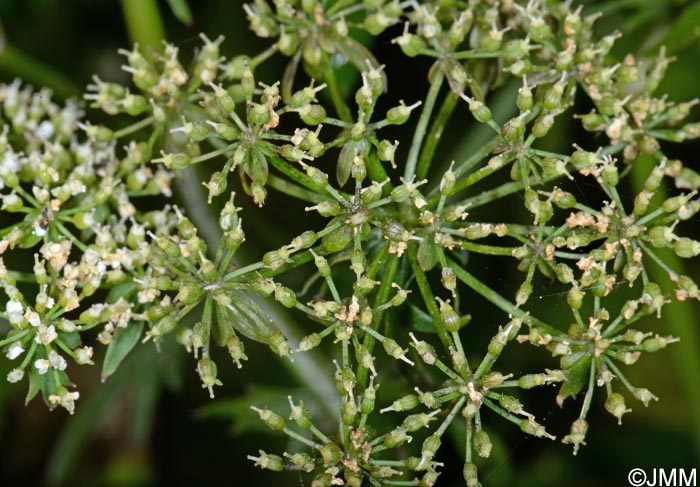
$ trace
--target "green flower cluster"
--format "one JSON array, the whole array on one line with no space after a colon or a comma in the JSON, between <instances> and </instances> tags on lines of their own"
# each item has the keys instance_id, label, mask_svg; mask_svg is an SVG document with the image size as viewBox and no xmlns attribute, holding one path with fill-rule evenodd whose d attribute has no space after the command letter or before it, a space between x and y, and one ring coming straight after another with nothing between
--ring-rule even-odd
<instances>
[{"instance_id":1,"label":"green flower cluster","mask_svg":"<svg viewBox=\"0 0 700 487\"><path fill-rule=\"evenodd\" d=\"M466 486L479 486L476 456L489 457L493 445L481 422L504 418L531 436L555 439L521 402L523 390L560 383L557 403L583 392L580 414L563 440L577 449L585 444L588 410L599 387L607 410L619 420L628 411L623 390L647 406L656 396L631 384L620 368L679 339L631 329L643 316L660 314L670 300L700 299L696 282L670 268L660 248L690 259L700 254L700 243L679 233L700 208L700 174L665 155L664 144L700 137L700 124L685 122L695 102L675 103L654 94L669 62L662 49L656 59L609 60L616 35L595 39L591 30L597 16L583 16L567 2L364 1L258 0L244 7L254 33L274 43L262 54L225 59L218 50L224 38L207 39L187 68L178 59L178 48L166 43L162 52L122 51L134 86L126 87L95 78L84 98L107 114L135 117L134 123L117 131L85 121L78 105L56 106L45 92L33 93L16 82L0 89L3 131L0 140L0 284L4 292L0 314L10 330L1 341L7 359L18 363L7 378L12 383L29 376L29 400L41 391L47 403L73 411L78 394L65 372L69 356L78 364L91 364L93 339L107 346L103 376L109 376L139 339L158 343L172 335L197 359L196 370L209 394L220 383L210 351L213 344L226 348L239 369L246 357L242 335L285 357L319 347L334 362L339 407L337 435L324 433L301 402L289 400L295 431L277 411L254 407L262 421L309 448L280 456L264 452L250 458L261 468L299 470L313 475L311 485L434 485L440 473L439 451L444 433L461 415L467 439L463 471ZM232 173L238 171L241 189L260 207L271 190L305 201L326 223L319 229L302 228L285 246L268 250L260 261L242 265L234 254L245 241L242 211L234 202ZM406 56L432 59L427 96L378 114L378 100L390 94L390 75L355 35L361 31L374 37L395 31L393 42ZM149 208L172 197L172 179L203 163L209 170L205 186L210 204L222 197L218 243L205 242L187 209L165 203L159 211ZM465 161L448 165L434 159L436 148L453 112L463 102L475 121L494 133L488 142ZM461 258L466 250L473 259L485 254L514 260L525 276L511 300L475 276ZM541 149L539 141L584 98L591 111L574 116L601 146L562 154ZM466 292L475 292L508 314L483 351L469 337ZM553 368L523 375L498 369L500 356L514 341L548 349ZM257 303L267 298L296 311L309 332L293 345ZM547 282L559 281L570 314L553 323L537 318L534 302ZM527 217L495 222L481 207L511 195L520 195ZM643 157L654 165L635 201L625 202L617 188ZM511 117L499 124L488 105L491 91L516 84ZM414 112L420 112L405 155L383 134L386 127L406 124ZM277 52L290 59L283 80L260 82L258 67ZM343 95L336 73L340 65L353 65L359 75L353 103ZM413 385L400 397L382 397L379 386L399 375ZM568 181L594 185L605 200L598 204L577 198ZM428 323L431 333L422 338L417 327L396 326L391 316L410 316ZM377 413L396 418L394 428L380 433L371 425ZM303 290L282 283L291 272L310 276ZM650 279L649 266L659 266L673 284L666 287Z\"/></svg>"}]
</instances>

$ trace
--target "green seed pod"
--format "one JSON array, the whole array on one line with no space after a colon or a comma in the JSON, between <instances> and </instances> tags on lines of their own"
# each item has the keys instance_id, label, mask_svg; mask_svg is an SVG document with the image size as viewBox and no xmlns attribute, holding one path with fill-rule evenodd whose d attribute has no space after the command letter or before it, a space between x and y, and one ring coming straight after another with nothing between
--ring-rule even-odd
<instances>
[{"instance_id":1,"label":"green seed pod","mask_svg":"<svg viewBox=\"0 0 700 487\"><path fill-rule=\"evenodd\" d=\"M490 109L482 102L471 97L468 101L469 106L469 110L472 114L476 120L482 123L488 123L492 118L492 114Z\"/></svg>"},{"instance_id":2,"label":"green seed pod","mask_svg":"<svg viewBox=\"0 0 700 487\"><path fill-rule=\"evenodd\" d=\"M481 379L481 386L487 388L498 386L506 380L506 376L497 371L495 371L484 375Z\"/></svg>"},{"instance_id":3,"label":"green seed pod","mask_svg":"<svg viewBox=\"0 0 700 487\"><path fill-rule=\"evenodd\" d=\"M487 433L482 430L476 432L473 440L473 444L475 449L480 457L485 458L489 458L492 448L492 444L490 439Z\"/></svg>"},{"instance_id":4,"label":"green seed pod","mask_svg":"<svg viewBox=\"0 0 700 487\"><path fill-rule=\"evenodd\" d=\"M231 334L228 338L226 345L228 352L232 359L237 365L238 369L242 367L241 362L243 360L247 360L248 358L245 352L244 344L242 342L235 334Z\"/></svg>"},{"instance_id":5,"label":"green seed pod","mask_svg":"<svg viewBox=\"0 0 700 487\"><path fill-rule=\"evenodd\" d=\"M367 187L362 190L360 196L363 204L367 205L379 200L382 195L382 184L375 181L371 185Z\"/></svg>"},{"instance_id":6,"label":"green seed pod","mask_svg":"<svg viewBox=\"0 0 700 487\"><path fill-rule=\"evenodd\" d=\"M471 10L464 10L460 15L452 24L448 33L448 38L451 45L455 47L462 43L470 30L473 22L473 14Z\"/></svg>"},{"instance_id":7,"label":"green seed pod","mask_svg":"<svg viewBox=\"0 0 700 487\"><path fill-rule=\"evenodd\" d=\"M567 294L567 302L569 306L573 309L580 309L582 305L583 299L585 295L584 291L577 287L572 287Z\"/></svg>"},{"instance_id":8,"label":"green seed pod","mask_svg":"<svg viewBox=\"0 0 700 487\"><path fill-rule=\"evenodd\" d=\"M386 120L394 125L401 125L407 122L409 117L410 117L411 109L404 104L403 100L401 100L399 106L389 109L386 115Z\"/></svg>"},{"instance_id":9,"label":"green seed pod","mask_svg":"<svg viewBox=\"0 0 700 487\"><path fill-rule=\"evenodd\" d=\"M573 270L569 266L564 263L558 263L555 268L555 272L558 280L565 284L573 282L574 278Z\"/></svg>"},{"instance_id":10,"label":"green seed pod","mask_svg":"<svg viewBox=\"0 0 700 487\"><path fill-rule=\"evenodd\" d=\"M254 93L255 87L255 81L253 73L248 65L246 65L243 70L241 77L241 85L242 91L246 99L251 99Z\"/></svg>"},{"instance_id":11,"label":"green seed pod","mask_svg":"<svg viewBox=\"0 0 700 487\"><path fill-rule=\"evenodd\" d=\"M635 216L640 216L644 215L647 211L651 200L654 195L654 192L646 191L648 190L644 189L635 197L633 212Z\"/></svg>"},{"instance_id":12,"label":"green seed pod","mask_svg":"<svg viewBox=\"0 0 700 487\"><path fill-rule=\"evenodd\" d=\"M642 154L655 154L659 150L660 146L658 141L655 137L645 136L638 144L639 149Z\"/></svg>"},{"instance_id":13,"label":"green seed pod","mask_svg":"<svg viewBox=\"0 0 700 487\"><path fill-rule=\"evenodd\" d=\"M523 376L518 379L518 387L525 389L529 389L545 384L545 378L544 374L529 374L524 376Z\"/></svg>"},{"instance_id":14,"label":"green seed pod","mask_svg":"<svg viewBox=\"0 0 700 487\"><path fill-rule=\"evenodd\" d=\"M460 320L459 316L450 304L448 299L446 302L439 298L436 298L440 304L440 313L441 321L443 325L448 332L457 332L460 327Z\"/></svg>"},{"instance_id":15,"label":"green seed pod","mask_svg":"<svg viewBox=\"0 0 700 487\"><path fill-rule=\"evenodd\" d=\"M353 230L352 226L344 224L322 237L321 246L325 252L330 253L328 254L339 252L347 247L353 241ZM328 224L331 225L334 223L335 219Z\"/></svg>"},{"instance_id":16,"label":"green seed pod","mask_svg":"<svg viewBox=\"0 0 700 487\"><path fill-rule=\"evenodd\" d=\"M341 419L344 425L353 425L357 416L358 410L357 405L353 399L350 395L343 403L341 409Z\"/></svg>"},{"instance_id":17,"label":"green seed pod","mask_svg":"<svg viewBox=\"0 0 700 487\"><path fill-rule=\"evenodd\" d=\"M675 236L671 227L661 226L655 226L650 229L648 235L650 239L651 244L655 247L660 248L664 247L672 242Z\"/></svg>"},{"instance_id":18,"label":"green seed pod","mask_svg":"<svg viewBox=\"0 0 700 487\"><path fill-rule=\"evenodd\" d=\"M518 107L521 112L526 112L532 108L533 104L533 95L531 89L526 83L518 90L518 94L516 103Z\"/></svg>"},{"instance_id":19,"label":"green seed pod","mask_svg":"<svg viewBox=\"0 0 700 487\"><path fill-rule=\"evenodd\" d=\"M537 118L533 125L532 130L532 134L539 138L546 136L549 131L554 123L554 116L550 114L546 114Z\"/></svg>"},{"instance_id":20,"label":"green seed pod","mask_svg":"<svg viewBox=\"0 0 700 487\"><path fill-rule=\"evenodd\" d=\"M508 61L516 61L520 59L525 58L528 54L530 45L528 41L524 39L514 39L509 41L505 44L503 48L504 54L504 58Z\"/></svg>"},{"instance_id":21,"label":"green seed pod","mask_svg":"<svg viewBox=\"0 0 700 487\"><path fill-rule=\"evenodd\" d=\"M351 175L355 181L361 183L367 176L367 169L364 160L360 155L356 155L353 159L351 170Z\"/></svg>"},{"instance_id":22,"label":"green seed pod","mask_svg":"<svg viewBox=\"0 0 700 487\"><path fill-rule=\"evenodd\" d=\"M537 43L546 43L552 36L552 31L550 27L547 23L544 18L540 17L536 17L531 20L528 32L532 39Z\"/></svg>"},{"instance_id":23,"label":"green seed pod","mask_svg":"<svg viewBox=\"0 0 700 487\"><path fill-rule=\"evenodd\" d=\"M601 174L601 178L604 184L614 187L619 183L619 176L617 167L613 164L607 164L603 166Z\"/></svg>"},{"instance_id":24,"label":"green seed pod","mask_svg":"<svg viewBox=\"0 0 700 487\"><path fill-rule=\"evenodd\" d=\"M295 34L282 33L279 38L276 45L281 53L285 56L290 57L294 55L297 51L299 46L299 36Z\"/></svg>"},{"instance_id":25,"label":"green seed pod","mask_svg":"<svg viewBox=\"0 0 700 487\"><path fill-rule=\"evenodd\" d=\"M132 116L137 116L144 112L149 105L145 98L140 95L128 94L123 100L123 106L126 113Z\"/></svg>"},{"instance_id":26,"label":"green seed pod","mask_svg":"<svg viewBox=\"0 0 700 487\"><path fill-rule=\"evenodd\" d=\"M404 429L400 427L390 431L384 438L383 443L387 448L396 448L404 444L412 439L407 433L408 432Z\"/></svg>"},{"instance_id":27,"label":"green seed pod","mask_svg":"<svg viewBox=\"0 0 700 487\"><path fill-rule=\"evenodd\" d=\"M421 451L422 458L424 458L431 461L435 454L441 445L441 437L434 434L426 438L426 439L423 443Z\"/></svg>"},{"instance_id":28,"label":"green seed pod","mask_svg":"<svg viewBox=\"0 0 700 487\"><path fill-rule=\"evenodd\" d=\"M676 239L673 244L674 251L679 257L684 258L691 258L697 256L700 252L700 242L691 239L686 237L682 237Z\"/></svg>"},{"instance_id":29,"label":"green seed pod","mask_svg":"<svg viewBox=\"0 0 700 487\"><path fill-rule=\"evenodd\" d=\"M274 294L275 300L282 304L284 306L288 308L292 308L296 306L297 301L295 293L290 289L283 286L279 286L275 288Z\"/></svg>"},{"instance_id":30,"label":"green seed pod","mask_svg":"<svg viewBox=\"0 0 700 487\"><path fill-rule=\"evenodd\" d=\"M215 385L221 385L221 382L217 378L217 368L215 363L207 357L204 357L198 361L197 368L198 373L202 382L202 387L208 389L211 398L214 398L213 387ZM272 427L269 423L268 426Z\"/></svg>"},{"instance_id":31,"label":"green seed pod","mask_svg":"<svg viewBox=\"0 0 700 487\"><path fill-rule=\"evenodd\" d=\"M298 111L300 117L304 123L310 126L316 126L323 122L327 117L327 113L325 109L322 105L316 104L309 104L311 105L306 105L300 109Z\"/></svg>"},{"instance_id":32,"label":"green seed pod","mask_svg":"<svg viewBox=\"0 0 700 487\"><path fill-rule=\"evenodd\" d=\"M525 132L525 123L520 117L516 117L509 120L502 126L501 130L501 134L504 140L510 143L514 143L522 138Z\"/></svg>"},{"instance_id":33,"label":"green seed pod","mask_svg":"<svg viewBox=\"0 0 700 487\"><path fill-rule=\"evenodd\" d=\"M395 153L398 146L398 141L395 141L393 144L387 140L381 140L377 148L377 155L380 161L390 162L393 166L395 158Z\"/></svg>"},{"instance_id":34,"label":"green seed pod","mask_svg":"<svg viewBox=\"0 0 700 487\"><path fill-rule=\"evenodd\" d=\"M591 168L598 162L598 157L596 153L589 152L579 148L571 155L571 162L575 169L579 171Z\"/></svg>"},{"instance_id":35,"label":"green seed pod","mask_svg":"<svg viewBox=\"0 0 700 487\"><path fill-rule=\"evenodd\" d=\"M631 411L631 409L627 409L624 398L620 393L613 393L605 400L605 408L609 413L618 418L618 424L621 424L621 419L623 415Z\"/></svg>"},{"instance_id":36,"label":"green seed pod","mask_svg":"<svg viewBox=\"0 0 700 487\"><path fill-rule=\"evenodd\" d=\"M303 60L307 66L309 68L313 71L318 69L321 65L323 61L323 53L321 48L317 41L313 38L309 36L302 44L302 56Z\"/></svg>"},{"instance_id":37,"label":"green seed pod","mask_svg":"<svg viewBox=\"0 0 700 487\"><path fill-rule=\"evenodd\" d=\"M314 459L309 455L305 453L301 452L301 453L290 454L286 453L284 455L297 467L305 472L309 472L313 471L316 466Z\"/></svg>"},{"instance_id":38,"label":"green seed pod","mask_svg":"<svg viewBox=\"0 0 700 487\"><path fill-rule=\"evenodd\" d=\"M363 415L367 415L373 412L375 407L376 395L376 388L371 384L365 390L361 400L361 412Z\"/></svg>"},{"instance_id":39,"label":"green seed pod","mask_svg":"<svg viewBox=\"0 0 700 487\"><path fill-rule=\"evenodd\" d=\"M322 338L318 333L312 333L300 339L299 346L299 351L303 351L302 352L310 350L321 344Z\"/></svg>"},{"instance_id":40,"label":"green seed pod","mask_svg":"<svg viewBox=\"0 0 700 487\"><path fill-rule=\"evenodd\" d=\"M410 237L410 233L399 223L393 220L386 220L382 225L382 231L384 236L388 239L395 242L400 241L406 241Z\"/></svg>"},{"instance_id":41,"label":"green seed pod","mask_svg":"<svg viewBox=\"0 0 700 487\"><path fill-rule=\"evenodd\" d=\"M290 356L291 351L289 345L286 339L282 333L278 331L274 331L267 337L267 341L270 348L273 352L282 357Z\"/></svg>"},{"instance_id":42,"label":"green seed pod","mask_svg":"<svg viewBox=\"0 0 700 487\"><path fill-rule=\"evenodd\" d=\"M568 192L559 190L555 190L553 198L553 201L556 206L562 209L568 209L574 207L577 201L573 194Z\"/></svg>"},{"instance_id":43,"label":"green seed pod","mask_svg":"<svg viewBox=\"0 0 700 487\"><path fill-rule=\"evenodd\" d=\"M465 482L466 487L477 487L479 484L478 479L477 468L475 464L471 463L465 463L463 469L463 475Z\"/></svg>"},{"instance_id":44,"label":"green seed pod","mask_svg":"<svg viewBox=\"0 0 700 487\"><path fill-rule=\"evenodd\" d=\"M326 443L319 448L319 452L321 455L324 465L334 465L341 461L342 454L340 448L334 443Z\"/></svg>"},{"instance_id":45,"label":"green seed pod","mask_svg":"<svg viewBox=\"0 0 700 487\"><path fill-rule=\"evenodd\" d=\"M398 38L393 40L398 43L401 49L406 56L411 57L415 57L426 47L425 43L421 37L411 34L405 31L404 34Z\"/></svg>"},{"instance_id":46,"label":"green seed pod","mask_svg":"<svg viewBox=\"0 0 700 487\"><path fill-rule=\"evenodd\" d=\"M279 472L283 471L285 467L285 463L282 457L272 454L268 454L261 450L259 451L260 456L256 458L249 456L248 459L255 459L255 465L263 469Z\"/></svg>"},{"instance_id":47,"label":"green seed pod","mask_svg":"<svg viewBox=\"0 0 700 487\"><path fill-rule=\"evenodd\" d=\"M279 154L285 159L292 162L297 162L301 160L305 157L305 153L301 150L295 146L290 144L286 144L279 147Z\"/></svg>"},{"instance_id":48,"label":"green seed pod","mask_svg":"<svg viewBox=\"0 0 700 487\"><path fill-rule=\"evenodd\" d=\"M388 407L383 409L382 412L387 411L393 411L398 412L410 410L416 407L419 403L418 396L411 394L403 396L402 398L396 400Z\"/></svg>"},{"instance_id":49,"label":"green seed pod","mask_svg":"<svg viewBox=\"0 0 700 487\"><path fill-rule=\"evenodd\" d=\"M526 281L521 284L516 294L516 305L521 306L525 304L528 300L533 290L532 284L528 281Z\"/></svg>"}]
</instances>

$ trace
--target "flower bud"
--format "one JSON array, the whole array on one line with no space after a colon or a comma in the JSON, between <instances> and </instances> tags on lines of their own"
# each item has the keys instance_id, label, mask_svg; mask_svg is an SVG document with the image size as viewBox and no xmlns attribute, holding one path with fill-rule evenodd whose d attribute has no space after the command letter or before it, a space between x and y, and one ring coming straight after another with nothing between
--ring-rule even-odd
<instances>
[{"instance_id":1,"label":"flower bud","mask_svg":"<svg viewBox=\"0 0 700 487\"><path fill-rule=\"evenodd\" d=\"M419 430L419 429L428 427L431 421L436 420L435 415L439 413L439 410L436 410L428 414L422 413L410 415L405 418L401 426L409 432L414 432Z\"/></svg>"},{"instance_id":2,"label":"flower bud","mask_svg":"<svg viewBox=\"0 0 700 487\"><path fill-rule=\"evenodd\" d=\"M419 401L417 395L410 394L396 400L389 406L381 410L380 412L383 413L387 411L392 411L399 412L413 409L418 405Z\"/></svg>"},{"instance_id":3,"label":"flower bud","mask_svg":"<svg viewBox=\"0 0 700 487\"><path fill-rule=\"evenodd\" d=\"M259 414L260 419L265 422L268 427L274 430L280 430L284 429L285 425L285 421L280 415L273 411L267 408L261 409L251 405L251 409Z\"/></svg>"},{"instance_id":4,"label":"flower bud","mask_svg":"<svg viewBox=\"0 0 700 487\"><path fill-rule=\"evenodd\" d=\"M465 463L463 467L463 475L465 482L466 487L476 487L479 485L478 478L477 468L475 464L471 463Z\"/></svg>"},{"instance_id":5,"label":"flower bud","mask_svg":"<svg viewBox=\"0 0 700 487\"><path fill-rule=\"evenodd\" d=\"M388 448L395 448L400 446L404 444L412 439L412 437L408 435L406 429L399 427L392 430L384 437L383 444Z\"/></svg>"},{"instance_id":6,"label":"flower bud","mask_svg":"<svg viewBox=\"0 0 700 487\"><path fill-rule=\"evenodd\" d=\"M658 397L652 394L648 389L644 388L635 388L632 392L635 398L643 403L646 408L652 399L653 400L658 401Z\"/></svg>"},{"instance_id":7,"label":"flower bud","mask_svg":"<svg viewBox=\"0 0 700 487\"><path fill-rule=\"evenodd\" d=\"M684 258L691 258L697 256L700 252L700 242L691 239L686 237L682 237L676 239L673 244L674 251L679 257Z\"/></svg>"},{"instance_id":8,"label":"flower bud","mask_svg":"<svg viewBox=\"0 0 700 487\"><path fill-rule=\"evenodd\" d=\"M544 374L531 374L520 377L518 380L518 384L520 388L526 389L530 389L544 384L545 382L545 378Z\"/></svg>"},{"instance_id":9,"label":"flower bud","mask_svg":"<svg viewBox=\"0 0 700 487\"><path fill-rule=\"evenodd\" d=\"M539 138L546 136L549 131L554 123L554 116L550 114L545 114L537 118L534 123L532 129L532 134Z\"/></svg>"},{"instance_id":10,"label":"flower bud","mask_svg":"<svg viewBox=\"0 0 700 487\"><path fill-rule=\"evenodd\" d=\"M334 443L326 443L319 448L319 452L321 455L324 465L335 465L341 460L342 454L339 447Z\"/></svg>"},{"instance_id":11,"label":"flower bud","mask_svg":"<svg viewBox=\"0 0 700 487\"><path fill-rule=\"evenodd\" d=\"M267 342L271 350L278 355L282 357L290 356L291 351L289 345L286 339L282 333L276 330L267 337Z\"/></svg>"},{"instance_id":12,"label":"flower bud","mask_svg":"<svg viewBox=\"0 0 700 487\"><path fill-rule=\"evenodd\" d=\"M394 125L401 125L407 122L410 115L411 111L416 105L409 107L407 107L402 100L399 101L399 106L392 108L387 112L386 117L387 121Z\"/></svg>"},{"instance_id":13,"label":"flower bud","mask_svg":"<svg viewBox=\"0 0 700 487\"><path fill-rule=\"evenodd\" d=\"M570 430L570 434L563 438L563 443L570 443L574 445L574 455L576 455L580 445L586 445L585 441L585 437L588 429L588 425L587 421L583 418L579 418L572 423Z\"/></svg>"},{"instance_id":14,"label":"flower bud","mask_svg":"<svg viewBox=\"0 0 700 487\"><path fill-rule=\"evenodd\" d=\"M255 460L255 465L261 468L279 472L283 471L285 466L284 461L281 456L265 453L262 449L259 452L259 457L248 456L248 459Z\"/></svg>"},{"instance_id":15,"label":"flower bud","mask_svg":"<svg viewBox=\"0 0 700 487\"><path fill-rule=\"evenodd\" d=\"M275 300L280 303L287 308L292 308L296 306L297 301L295 293L287 287L281 286L276 286L274 293Z\"/></svg>"},{"instance_id":16,"label":"flower bud","mask_svg":"<svg viewBox=\"0 0 700 487\"><path fill-rule=\"evenodd\" d=\"M482 102L474 98L468 98L463 95L462 97L468 102L469 106L469 110L476 120L482 123L488 123L492 118L492 114L490 109Z\"/></svg>"},{"instance_id":17,"label":"flower bud","mask_svg":"<svg viewBox=\"0 0 700 487\"><path fill-rule=\"evenodd\" d=\"M487 433L482 430L478 430L475 435L473 442L475 448L479 456L483 458L489 458L492 448L492 444L490 439Z\"/></svg>"},{"instance_id":18,"label":"flower bud","mask_svg":"<svg viewBox=\"0 0 700 487\"><path fill-rule=\"evenodd\" d=\"M450 300L444 301L440 298L436 298L440 304L440 315L442 324L448 332L457 332L460 327L460 320L459 316L450 304Z\"/></svg>"},{"instance_id":19,"label":"flower bud","mask_svg":"<svg viewBox=\"0 0 700 487\"><path fill-rule=\"evenodd\" d=\"M522 118L519 116L509 120L502 126L501 130L501 134L504 140L510 143L514 143L522 138L525 132L525 124Z\"/></svg>"},{"instance_id":20,"label":"flower bud","mask_svg":"<svg viewBox=\"0 0 700 487\"><path fill-rule=\"evenodd\" d=\"M217 378L217 368L215 363L210 358L204 357L198 361L197 367L197 371L202 382L202 387L208 389L211 398L214 398L213 385L223 385Z\"/></svg>"},{"instance_id":21,"label":"flower bud","mask_svg":"<svg viewBox=\"0 0 700 487\"><path fill-rule=\"evenodd\" d=\"M619 393L613 393L605 400L605 408L609 413L618 418L618 424L621 424L621 419L623 415L631 411L631 409L627 409L625 403L624 397Z\"/></svg>"}]
</instances>

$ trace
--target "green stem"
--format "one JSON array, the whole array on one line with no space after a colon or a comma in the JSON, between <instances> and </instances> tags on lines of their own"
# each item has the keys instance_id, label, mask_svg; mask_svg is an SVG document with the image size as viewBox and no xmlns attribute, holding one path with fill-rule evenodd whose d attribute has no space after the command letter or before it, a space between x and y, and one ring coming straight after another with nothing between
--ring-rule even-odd
<instances>
[{"instance_id":1,"label":"green stem","mask_svg":"<svg viewBox=\"0 0 700 487\"><path fill-rule=\"evenodd\" d=\"M585 418L587 414L591 404L594 391L595 382L596 362L595 360L591 360L588 385L587 390L582 407L580 415L581 418Z\"/></svg>"},{"instance_id":2,"label":"green stem","mask_svg":"<svg viewBox=\"0 0 700 487\"><path fill-rule=\"evenodd\" d=\"M63 99L78 96L82 91L70 80L50 67L45 65L20 51L10 45L5 45L4 49L0 49L0 71L38 85L51 88L58 97Z\"/></svg>"},{"instance_id":3,"label":"green stem","mask_svg":"<svg viewBox=\"0 0 700 487\"><path fill-rule=\"evenodd\" d=\"M318 203L327 199L321 196L316 193L294 183L281 178L271 173L268 178L267 185L272 188L280 192L307 202L314 203Z\"/></svg>"},{"instance_id":4,"label":"green stem","mask_svg":"<svg viewBox=\"0 0 700 487\"><path fill-rule=\"evenodd\" d=\"M436 149L444 131L445 127L459 100L459 98L449 93L445 98L436 118L433 122L429 131L426 142L421 153L418 161L416 174L419 180L426 176L433 160Z\"/></svg>"},{"instance_id":5,"label":"green stem","mask_svg":"<svg viewBox=\"0 0 700 487\"><path fill-rule=\"evenodd\" d=\"M454 271L457 278L469 287L487 299L503 311L518 318L522 318L527 323L531 323L544 328L552 334L559 335L559 331L536 318L531 316L513 303L506 299L465 270L457 263L448 258L447 263Z\"/></svg>"},{"instance_id":6,"label":"green stem","mask_svg":"<svg viewBox=\"0 0 700 487\"><path fill-rule=\"evenodd\" d=\"M399 261L395 254L391 254L385 268L379 289L375 298L375 308L387 301L392 284L398 268ZM368 369L358 364L357 382L361 390L367 387L368 373ZM369 333L366 333L363 339L363 344L371 354L377 339ZM378 327L383 319L385 310L377 310L373 315L372 326ZM371 266L376 269L375 265Z\"/></svg>"},{"instance_id":7,"label":"green stem","mask_svg":"<svg viewBox=\"0 0 700 487\"><path fill-rule=\"evenodd\" d=\"M452 342L448 333L442 323L441 316L429 283L425 274L418 263L417 254L417 248L414 244L409 247L409 258L416 281L430 316L445 350L449 350L452 346Z\"/></svg>"},{"instance_id":8,"label":"green stem","mask_svg":"<svg viewBox=\"0 0 700 487\"><path fill-rule=\"evenodd\" d=\"M138 43L142 47L150 47L160 52L162 46L161 42L165 37L164 29L158 5L156 0L121 0L122 9L130 40L134 43ZM150 52L147 48L145 51L146 56L150 56Z\"/></svg>"},{"instance_id":9,"label":"green stem","mask_svg":"<svg viewBox=\"0 0 700 487\"><path fill-rule=\"evenodd\" d=\"M155 120L155 116L149 116L137 122L122 129L115 131L113 134L114 139L118 139L127 135L129 135L141 129L149 126L153 124Z\"/></svg>"},{"instance_id":10,"label":"green stem","mask_svg":"<svg viewBox=\"0 0 700 487\"><path fill-rule=\"evenodd\" d=\"M325 60L326 68L323 75L324 80L327 84L331 97L332 101L341 120L352 123L353 117L351 112L340 91L337 79L327 55Z\"/></svg>"},{"instance_id":11,"label":"green stem","mask_svg":"<svg viewBox=\"0 0 700 487\"><path fill-rule=\"evenodd\" d=\"M415 174L419 154L430 118L438 95L442 86L444 78L444 73L441 69L437 69L435 73L417 126L414 134L405 168L404 177L405 181L411 181Z\"/></svg>"}]
</instances>

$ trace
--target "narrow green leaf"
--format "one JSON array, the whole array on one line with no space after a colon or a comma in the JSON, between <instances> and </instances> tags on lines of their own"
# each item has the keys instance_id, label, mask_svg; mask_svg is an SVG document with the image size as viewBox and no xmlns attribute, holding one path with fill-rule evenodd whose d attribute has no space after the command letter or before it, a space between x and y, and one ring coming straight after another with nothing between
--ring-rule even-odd
<instances>
[{"instance_id":1,"label":"narrow green leaf","mask_svg":"<svg viewBox=\"0 0 700 487\"><path fill-rule=\"evenodd\" d=\"M119 298L124 297L124 298L137 288L135 287L134 282L124 282L115 285L111 288L108 294L107 299L108 302L112 303L116 302Z\"/></svg>"},{"instance_id":2,"label":"narrow green leaf","mask_svg":"<svg viewBox=\"0 0 700 487\"><path fill-rule=\"evenodd\" d=\"M191 11L186 1L187 0L168 0L168 3L172 12L176 18L186 25L191 26L193 21Z\"/></svg>"},{"instance_id":3,"label":"narrow green leaf","mask_svg":"<svg viewBox=\"0 0 700 487\"><path fill-rule=\"evenodd\" d=\"M344 144L339 154L337 162L336 178L338 183L341 188L346 184L351 174L353 160L356 154L357 142L351 140Z\"/></svg>"},{"instance_id":4,"label":"narrow green leaf","mask_svg":"<svg viewBox=\"0 0 700 487\"><path fill-rule=\"evenodd\" d=\"M233 318L232 326L239 332L251 339L259 342L266 343L270 334L277 330L273 322L250 297L240 291L234 295L231 300L231 307L225 308L230 311Z\"/></svg>"},{"instance_id":5,"label":"narrow green leaf","mask_svg":"<svg viewBox=\"0 0 700 487\"><path fill-rule=\"evenodd\" d=\"M429 235L422 239L419 245L417 258L422 270L427 271L431 270L438 263L438 256L437 247L433 238Z\"/></svg>"},{"instance_id":6,"label":"narrow green leaf","mask_svg":"<svg viewBox=\"0 0 700 487\"><path fill-rule=\"evenodd\" d=\"M410 320L411 324L415 331L423 333L438 333L429 314L424 311L416 306L411 304L410 309Z\"/></svg>"},{"instance_id":7,"label":"narrow green leaf","mask_svg":"<svg viewBox=\"0 0 700 487\"><path fill-rule=\"evenodd\" d=\"M27 395L25 399L25 404L28 404L38 393L41 390L45 387L46 381L46 374L42 375L39 374L36 368L32 367L28 375L29 383L29 387Z\"/></svg>"},{"instance_id":8,"label":"narrow green leaf","mask_svg":"<svg viewBox=\"0 0 700 487\"><path fill-rule=\"evenodd\" d=\"M567 381L563 383L560 389L559 394L563 399L574 395L581 391L588 381L590 372L591 360L591 355L586 355L578 360L568 371Z\"/></svg>"},{"instance_id":9,"label":"narrow green leaf","mask_svg":"<svg viewBox=\"0 0 700 487\"><path fill-rule=\"evenodd\" d=\"M140 337L144 327L144 322L132 322L125 328L118 328L111 343L108 346L103 365L102 374L102 380L105 380L114 373L121 362L137 343Z\"/></svg>"},{"instance_id":10,"label":"narrow green leaf","mask_svg":"<svg viewBox=\"0 0 700 487\"><path fill-rule=\"evenodd\" d=\"M71 333L63 332L59 332L59 336L66 346L71 349L74 349L79 346L81 341L80 335L77 331L75 332L69 332Z\"/></svg>"},{"instance_id":11,"label":"narrow green leaf","mask_svg":"<svg viewBox=\"0 0 700 487\"><path fill-rule=\"evenodd\" d=\"M675 23L669 30L668 34L660 44L666 46L668 54L676 53L684 48L698 43L700 39L700 3L696 2L692 2L683 12Z\"/></svg>"}]
</instances>

